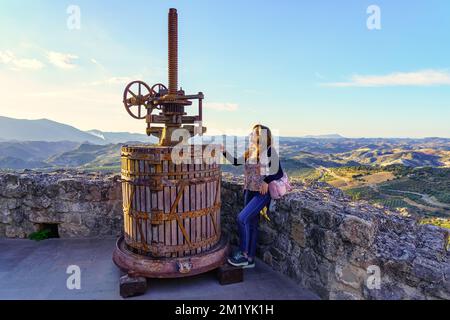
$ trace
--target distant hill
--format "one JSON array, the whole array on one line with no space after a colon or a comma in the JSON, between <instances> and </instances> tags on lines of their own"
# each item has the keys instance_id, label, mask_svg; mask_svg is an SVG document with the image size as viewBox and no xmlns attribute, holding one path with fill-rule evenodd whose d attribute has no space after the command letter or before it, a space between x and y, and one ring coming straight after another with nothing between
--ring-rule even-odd
<instances>
[{"instance_id":1,"label":"distant hill","mask_svg":"<svg viewBox=\"0 0 450 320\"><path fill-rule=\"evenodd\" d=\"M120 143L135 142L155 143L159 140L153 136L149 137L144 134L140 134L124 132L103 132L99 130L95 130L83 131L71 126L47 119L33 120L16 119L0 116L0 142L7 141L42 141L51 142L68 141L82 143L86 142L99 145Z\"/></svg>"},{"instance_id":2,"label":"distant hill","mask_svg":"<svg viewBox=\"0 0 450 320\"><path fill-rule=\"evenodd\" d=\"M423 167L427 166L432 167L438 167L449 166L450 151L448 151L436 148L434 149L425 149L417 148L412 150L410 149L402 149L398 147L394 147L392 148L363 148L340 154L336 154L335 156L345 161L354 161L360 164L369 165L374 165L387 166L397 164L401 164L408 167Z\"/></svg>"},{"instance_id":3,"label":"distant hill","mask_svg":"<svg viewBox=\"0 0 450 320\"><path fill-rule=\"evenodd\" d=\"M307 135L302 138L313 139L344 139L346 138L338 134L326 134L324 135Z\"/></svg>"},{"instance_id":4,"label":"distant hill","mask_svg":"<svg viewBox=\"0 0 450 320\"><path fill-rule=\"evenodd\" d=\"M100 144L105 144L105 141L100 138L71 126L46 119L34 120L15 119L0 116L0 137L2 141L42 141L53 142L60 141L85 142Z\"/></svg>"},{"instance_id":5,"label":"distant hill","mask_svg":"<svg viewBox=\"0 0 450 320\"><path fill-rule=\"evenodd\" d=\"M76 149L51 157L47 162L52 165L58 167L101 167L120 166L120 152L122 144L110 144L101 146L89 144L82 144Z\"/></svg>"},{"instance_id":6,"label":"distant hill","mask_svg":"<svg viewBox=\"0 0 450 320\"><path fill-rule=\"evenodd\" d=\"M31 169L29 168L35 169L48 168L52 166L43 161L28 160L24 160L19 158L11 157L0 157L0 168L11 169L15 170L22 169Z\"/></svg>"},{"instance_id":7,"label":"distant hill","mask_svg":"<svg viewBox=\"0 0 450 320\"><path fill-rule=\"evenodd\" d=\"M90 130L86 132L95 136L101 139L106 143L113 143L111 144L130 142L156 143L160 140L153 136L148 136L144 134L124 132L105 132L98 130Z\"/></svg>"},{"instance_id":8,"label":"distant hill","mask_svg":"<svg viewBox=\"0 0 450 320\"><path fill-rule=\"evenodd\" d=\"M80 143L68 141L53 142L37 141L26 141L4 142L0 141L0 168L17 169L44 168L52 166L45 162L51 156L72 150L78 147Z\"/></svg>"},{"instance_id":9,"label":"distant hill","mask_svg":"<svg viewBox=\"0 0 450 320\"><path fill-rule=\"evenodd\" d=\"M0 140L0 159L3 157L18 158L24 160L35 160L42 161L46 160L51 156L72 150L78 147L80 143L69 141L50 142L42 141L20 141L10 142L12 141L2 142Z\"/></svg>"}]
</instances>

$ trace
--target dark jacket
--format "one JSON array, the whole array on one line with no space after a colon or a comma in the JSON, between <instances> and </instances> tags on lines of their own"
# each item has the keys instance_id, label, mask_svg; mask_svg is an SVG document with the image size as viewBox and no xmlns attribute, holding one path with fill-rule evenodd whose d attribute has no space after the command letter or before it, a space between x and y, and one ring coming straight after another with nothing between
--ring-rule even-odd
<instances>
[{"instance_id":1,"label":"dark jacket","mask_svg":"<svg viewBox=\"0 0 450 320\"><path fill-rule=\"evenodd\" d=\"M267 151L267 156L270 160L269 162L270 174L265 176L264 181L268 184L273 181L276 180L281 179L283 176L283 172L279 158L278 154L274 149L273 154L273 159L272 156L272 147L269 147ZM239 166L245 164L245 161L243 156L242 156L238 158L233 157L232 155L225 151L224 150L223 154L226 159L233 165L235 166ZM278 170L275 172L271 172L273 171L272 166L272 161L277 161L278 163Z\"/></svg>"}]
</instances>

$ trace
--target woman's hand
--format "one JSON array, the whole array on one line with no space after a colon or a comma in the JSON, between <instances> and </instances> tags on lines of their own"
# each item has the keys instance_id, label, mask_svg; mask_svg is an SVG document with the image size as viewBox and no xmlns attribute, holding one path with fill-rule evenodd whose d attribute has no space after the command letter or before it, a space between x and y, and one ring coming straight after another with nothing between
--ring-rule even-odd
<instances>
[{"instance_id":1,"label":"woman's hand","mask_svg":"<svg viewBox=\"0 0 450 320\"><path fill-rule=\"evenodd\" d=\"M260 189L260 194L264 195L267 194L268 190L268 185L267 183L263 181L261 186Z\"/></svg>"}]
</instances>

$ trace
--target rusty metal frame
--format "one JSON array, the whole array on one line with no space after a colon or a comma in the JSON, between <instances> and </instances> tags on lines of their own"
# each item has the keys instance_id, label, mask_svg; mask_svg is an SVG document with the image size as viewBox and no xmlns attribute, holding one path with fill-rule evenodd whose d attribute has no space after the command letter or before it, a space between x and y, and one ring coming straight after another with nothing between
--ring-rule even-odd
<instances>
[{"instance_id":1,"label":"rusty metal frame","mask_svg":"<svg viewBox=\"0 0 450 320\"><path fill-rule=\"evenodd\" d=\"M174 176L193 175L214 173L218 173L218 168L209 168L211 169L195 170L197 171L187 172L189 171L183 172L164 172L156 173L132 171L133 170L126 170L122 169L122 174L127 177L137 176L142 177L148 177L146 176L157 177Z\"/></svg>"},{"instance_id":2,"label":"rusty metal frame","mask_svg":"<svg viewBox=\"0 0 450 320\"><path fill-rule=\"evenodd\" d=\"M159 145L165 146L169 146L179 143L171 140L172 134L176 129L181 128L185 129L194 134L196 129L193 124L198 122L201 136L206 130L202 123L203 113L203 107L202 103L204 96L202 92L190 95L185 93L178 85L178 14L176 8L170 8L168 18L168 86L166 87L160 83L150 87L142 81L134 81L127 86L124 95L123 102L128 113L133 117L137 119L146 119L147 127L145 132L149 135L154 135L160 138ZM192 105L192 100L198 100L198 115L194 116L186 116L185 107ZM130 91L130 87L135 83L139 84L139 90L137 94ZM131 107L138 106L138 116L131 112ZM148 94L142 94L141 89L142 86L148 90ZM146 114L142 115L141 109L143 106L146 110ZM157 115L151 114L155 110L162 111ZM165 124L162 128L153 124ZM158 92L153 88L158 87ZM159 90L163 87L163 91Z\"/></svg>"},{"instance_id":3,"label":"rusty metal frame","mask_svg":"<svg viewBox=\"0 0 450 320\"><path fill-rule=\"evenodd\" d=\"M133 240L126 236L126 244L135 249L143 251L157 257L161 257L167 254L183 252L200 248L216 243L219 239L218 234L211 237L191 244L168 245L162 244L153 244L149 246L141 242Z\"/></svg>"},{"instance_id":4,"label":"rusty metal frame","mask_svg":"<svg viewBox=\"0 0 450 320\"><path fill-rule=\"evenodd\" d=\"M223 238L208 251L189 257L174 258L154 257L147 255L136 254L129 249L126 245L123 237L118 239L113 256L114 263L122 270L134 276L141 276L151 278L178 278L196 275L202 273L210 271L217 268L225 262L229 251L228 240ZM181 272L179 265L186 262L190 264L189 272Z\"/></svg>"},{"instance_id":5,"label":"rusty metal frame","mask_svg":"<svg viewBox=\"0 0 450 320\"><path fill-rule=\"evenodd\" d=\"M188 211L181 213L168 213L170 214L165 213L161 210L153 210L149 213L150 212L144 212L132 209L132 208L128 209L124 207L124 212L135 219L150 220L152 224L160 224L167 221L172 221L176 219L176 216L178 216L182 219L191 218L195 218L205 216L210 214L215 211L220 209L222 203L218 203L214 205L214 206L197 210Z\"/></svg>"}]
</instances>

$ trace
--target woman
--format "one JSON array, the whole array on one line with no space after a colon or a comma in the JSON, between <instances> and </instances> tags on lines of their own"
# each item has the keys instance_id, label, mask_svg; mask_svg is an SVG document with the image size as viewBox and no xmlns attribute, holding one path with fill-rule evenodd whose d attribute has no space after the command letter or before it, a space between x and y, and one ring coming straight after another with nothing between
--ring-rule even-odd
<instances>
[{"instance_id":1,"label":"woman","mask_svg":"<svg viewBox=\"0 0 450 320\"><path fill-rule=\"evenodd\" d=\"M238 159L229 155L227 152L223 152L224 156L231 161L233 165L244 165L244 208L239 214L237 219L239 232L240 243L239 250L232 255L228 260L231 265L246 268L251 268L255 266L255 260L257 239L260 211L265 207L269 207L271 199L268 189L268 184L272 181L282 178L283 173L277 153L272 147L272 134L268 127L259 124L254 126L249 138L249 148L245 151L244 156Z\"/></svg>"}]
</instances>

